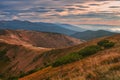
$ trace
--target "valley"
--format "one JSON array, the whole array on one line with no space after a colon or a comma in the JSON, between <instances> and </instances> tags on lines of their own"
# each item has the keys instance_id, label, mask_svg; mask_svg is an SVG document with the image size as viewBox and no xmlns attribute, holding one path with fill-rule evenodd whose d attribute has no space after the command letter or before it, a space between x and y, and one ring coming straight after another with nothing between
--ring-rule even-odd
<instances>
[{"instance_id":1,"label":"valley","mask_svg":"<svg viewBox=\"0 0 120 80\"><path fill-rule=\"evenodd\" d=\"M61 80L59 79L66 80L77 80L81 79L88 80L86 79L93 80L99 80L97 79L103 80L100 78L112 80L112 78L116 79L119 78L119 71L117 67L119 66L119 50L120 46L119 42L120 38L120 35L118 34L111 36L99 38L88 41L84 41L67 36L61 34L55 33L50 33L40 32L21 30L1 30L0 33L0 55L1 53L0 60L0 77L4 80L17 80L15 79L22 80ZM103 40L109 40L103 42L107 42L112 43L108 45L108 43L105 45L112 46L109 48L110 47L103 49L104 48L95 47L98 43L99 42ZM112 73L112 75L116 74L116 76L117 77L107 77L107 75L111 75L111 74L108 73ZM84 52L83 50L88 50L88 52ZM94 51L91 54L90 51ZM115 69L113 68L117 69L117 74ZM104 74L105 76L101 75ZM47 38L47 39L44 38L48 37ZM113 44L114 42L115 46ZM61 60L60 61L60 62L57 61ZM94 46L93 48L91 47Z\"/></svg>"}]
</instances>

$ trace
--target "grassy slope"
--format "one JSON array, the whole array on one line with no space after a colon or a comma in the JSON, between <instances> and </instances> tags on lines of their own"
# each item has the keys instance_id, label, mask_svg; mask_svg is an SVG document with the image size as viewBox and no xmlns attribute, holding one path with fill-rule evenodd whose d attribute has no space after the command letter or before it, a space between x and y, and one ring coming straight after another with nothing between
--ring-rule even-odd
<instances>
[{"instance_id":1,"label":"grassy slope","mask_svg":"<svg viewBox=\"0 0 120 80\"><path fill-rule=\"evenodd\" d=\"M4 48L6 48L8 50L6 54L10 59L10 61L8 62L4 62L0 60L0 75L1 73L4 77L5 78L16 76L21 75L21 71L23 73L25 73L29 71L33 70L37 68L41 68L49 64L50 63L52 63L57 57L64 56L65 54L64 49L60 49L48 51L51 49L40 48L38 50L37 47L27 47L19 45L9 44L4 42L0 42L0 50ZM67 48L65 49L68 50L69 53L69 48ZM58 53L60 54L55 54Z\"/></svg>"},{"instance_id":2,"label":"grassy slope","mask_svg":"<svg viewBox=\"0 0 120 80\"><path fill-rule=\"evenodd\" d=\"M24 73L28 71L36 68L36 65L38 65L39 68L41 64L42 64L44 63L40 63L35 65L32 64L34 63L33 60L36 56L38 56L44 52L49 50L51 49L42 49L36 50L36 47L34 50L34 47L30 48L32 47L28 48L30 47L26 47L19 45L15 45L2 42L0 42L0 51L4 49L6 49L6 53L2 56L0 56L0 75L1 75L5 76L3 77L6 78L19 75L22 73L20 72L24 72ZM7 61L3 59L8 58L9 58ZM37 62L36 60L35 62Z\"/></svg>"},{"instance_id":3,"label":"grassy slope","mask_svg":"<svg viewBox=\"0 0 120 80\"><path fill-rule=\"evenodd\" d=\"M62 49L55 50L49 51L53 48L49 48L50 47L58 48L71 46L74 45L81 43L80 40L66 36L61 34L51 33L47 33L31 31L17 30L19 31L9 30L0 30L0 52L3 49L7 49L7 52L5 54L9 59L11 61L5 62L7 61L3 61L4 57L3 55L2 57L0 53L0 75L3 75L5 79L6 78L16 76L14 77L21 75L21 74L25 74L30 71L37 69L41 69L41 68L46 66L57 58L53 56L63 56L61 55L62 54L58 55L52 53L60 52ZM43 47L39 47L35 45L32 44L34 43L38 44L39 42L40 44L41 45L47 44ZM48 48L44 48L47 47L49 47ZM53 44L54 42L54 46ZM35 35L37 36L34 36ZM42 41L42 44L41 43Z\"/></svg>"},{"instance_id":4,"label":"grassy slope","mask_svg":"<svg viewBox=\"0 0 120 80\"><path fill-rule=\"evenodd\" d=\"M30 46L40 47L49 48L63 48L72 46L77 45L81 43L82 43L82 41L78 39L67 36L62 34L54 33L40 32L34 31L18 30L14 31L16 30L0 30L0 41L4 41L8 43L19 45Z\"/></svg>"},{"instance_id":5,"label":"grassy slope","mask_svg":"<svg viewBox=\"0 0 120 80\"><path fill-rule=\"evenodd\" d=\"M44 69L32 74L27 76L20 79L18 80L120 80L120 35L116 35L114 36L108 37L104 39L107 39L116 43L116 46L110 49L109 49L102 51L101 51L96 54L83 59L84 60L82 60L65 65L54 68L52 67L48 67ZM95 43L99 41L100 40L105 38L102 38L101 39L97 39L83 44L75 47L71 47L70 49L66 49L66 50L67 51L63 50L64 55L66 52L66 54L72 52L77 51L84 47L92 44L97 44Z\"/></svg>"}]
</instances>

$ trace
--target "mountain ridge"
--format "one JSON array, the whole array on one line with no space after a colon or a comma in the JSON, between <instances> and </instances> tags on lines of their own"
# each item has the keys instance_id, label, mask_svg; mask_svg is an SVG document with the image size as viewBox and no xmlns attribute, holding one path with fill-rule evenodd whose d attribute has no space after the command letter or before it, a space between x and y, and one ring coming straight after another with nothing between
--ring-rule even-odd
<instances>
[{"instance_id":1,"label":"mountain ridge","mask_svg":"<svg viewBox=\"0 0 120 80\"><path fill-rule=\"evenodd\" d=\"M17 29L30 30L38 31L47 32L51 32L65 34L70 35L76 32L76 31L62 27L59 25L57 25L53 23L38 22L21 21L19 20L14 20L12 21L0 21L0 29L8 29L19 30Z\"/></svg>"},{"instance_id":2,"label":"mountain ridge","mask_svg":"<svg viewBox=\"0 0 120 80\"><path fill-rule=\"evenodd\" d=\"M78 32L70 36L80 39L87 40L91 40L97 38L108 36L111 36L115 34L119 34L117 33L104 30L100 30L94 31L89 30L82 32Z\"/></svg>"},{"instance_id":3,"label":"mountain ridge","mask_svg":"<svg viewBox=\"0 0 120 80\"><path fill-rule=\"evenodd\" d=\"M62 34L54 33L46 32L48 33L44 32L33 31L19 30L14 31L16 30L0 30L0 40L7 41L5 42L16 44L20 44L21 42L21 45L32 46L40 47L49 48L62 48L71 46L76 45L81 43L79 39L76 39Z\"/></svg>"}]
</instances>

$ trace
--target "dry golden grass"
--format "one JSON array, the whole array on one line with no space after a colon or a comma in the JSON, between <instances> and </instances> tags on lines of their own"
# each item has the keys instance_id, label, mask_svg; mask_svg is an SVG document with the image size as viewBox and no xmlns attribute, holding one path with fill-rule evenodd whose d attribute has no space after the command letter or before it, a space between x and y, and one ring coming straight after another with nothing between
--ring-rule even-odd
<instances>
[{"instance_id":1,"label":"dry golden grass","mask_svg":"<svg viewBox=\"0 0 120 80\"><path fill-rule=\"evenodd\" d=\"M93 56L87 58L80 61L75 62L70 64L65 65L55 68L49 67L47 68L30 75L20 79L18 80L114 80L112 79L117 80L118 77L118 80L120 79L120 52L114 52L114 50L109 50L111 51L104 51L97 54Z\"/></svg>"},{"instance_id":2,"label":"dry golden grass","mask_svg":"<svg viewBox=\"0 0 120 80\"><path fill-rule=\"evenodd\" d=\"M108 39L116 43L116 46L114 47L113 48L98 52L97 54L90 56L79 61L75 62L65 65L53 68L54 67L49 67L32 74L27 76L20 79L18 80L120 80L120 35L115 35L115 36L104 38L94 40L83 44L78 46L73 47L70 49L66 49L66 52L73 51L73 52L76 51L80 50L83 47L88 45L95 44L102 39ZM63 52L65 53L64 50Z\"/></svg>"}]
</instances>

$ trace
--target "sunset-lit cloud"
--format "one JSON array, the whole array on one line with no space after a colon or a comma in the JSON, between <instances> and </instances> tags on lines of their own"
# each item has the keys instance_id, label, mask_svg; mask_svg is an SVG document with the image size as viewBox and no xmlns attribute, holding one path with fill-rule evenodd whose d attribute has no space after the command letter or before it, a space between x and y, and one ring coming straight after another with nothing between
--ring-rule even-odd
<instances>
[{"instance_id":1,"label":"sunset-lit cloud","mask_svg":"<svg viewBox=\"0 0 120 80\"><path fill-rule=\"evenodd\" d=\"M0 20L11 20L15 19L22 20L28 20L34 22L48 22L57 23L57 22L61 23L65 23L77 25L82 24L99 24L112 25L119 26L120 24L120 1L118 0L0 0Z\"/></svg>"}]
</instances>

